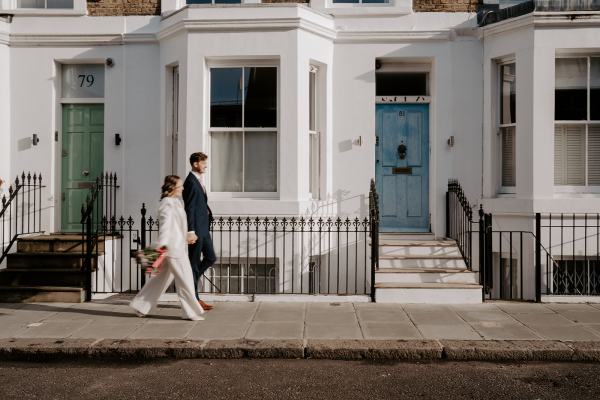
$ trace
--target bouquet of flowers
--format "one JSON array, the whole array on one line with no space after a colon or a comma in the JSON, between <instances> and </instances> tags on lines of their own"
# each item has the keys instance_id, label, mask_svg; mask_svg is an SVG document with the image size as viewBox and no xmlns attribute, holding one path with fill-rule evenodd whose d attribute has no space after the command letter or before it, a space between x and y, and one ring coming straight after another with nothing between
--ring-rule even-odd
<instances>
[{"instance_id":1,"label":"bouquet of flowers","mask_svg":"<svg viewBox=\"0 0 600 400\"><path fill-rule=\"evenodd\" d=\"M157 248L148 247L137 251L135 257L137 261L146 272L154 275L158 273L162 265L167 254L167 248L165 247Z\"/></svg>"}]
</instances>

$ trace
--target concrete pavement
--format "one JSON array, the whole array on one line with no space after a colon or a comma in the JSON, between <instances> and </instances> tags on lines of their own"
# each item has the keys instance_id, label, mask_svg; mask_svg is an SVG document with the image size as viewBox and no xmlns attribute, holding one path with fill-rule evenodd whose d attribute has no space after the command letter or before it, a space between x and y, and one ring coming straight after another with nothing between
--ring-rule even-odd
<instances>
[{"instance_id":1,"label":"concrete pavement","mask_svg":"<svg viewBox=\"0 0 600 400\"><path fill-rule=\"evenodd\" d=\"M224 358L249 356L253 357L372 358L434 359L439 358L464 359L505 359L600 360L600 305L582 304L543 304L496 302L473 305L401 305L366 303L265 303L217 302L215 309L205 314L206 320L197 322L182 320L178 304L164 302L147 318L136 318L127 305L129 299L124 295L111 299L80 304L0 304L0 356L9 357L31 353L42 354L74 354L103 356L125 354L147 357L179 356Z\"/></svg>"}]
</instances>

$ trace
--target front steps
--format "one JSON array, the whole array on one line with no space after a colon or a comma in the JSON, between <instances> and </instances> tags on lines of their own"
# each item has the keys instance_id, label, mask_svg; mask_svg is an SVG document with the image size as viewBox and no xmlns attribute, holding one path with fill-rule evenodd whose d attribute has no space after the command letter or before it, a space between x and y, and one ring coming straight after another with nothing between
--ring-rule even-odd
<instances>
[{"instance_id":1,"label":"front steps","mask_svg":"<svg viewBox=\"0 0 600 400\"><path fill-rule=\"evenodd\" d=\"M0 302L54 302L77 303L84 301L85 297L83 264L82 253L85 247L82 242L81 235L71 234L50 234L19 238L17 242L17 251L7 255L7 268L0 271ZM92 268L96 268L98 254L94 254ZM104 251L104 244L101 240L98 244L99 251Z\"/></svg>"},{"instance_id":2,"label":"front steps","mask_svg":"<svg viewBox=\"0 0 600 400\"><path fill-rule=\"evenodd\" d=\"M478 283L478 277L477 273L469 271L455 242L450 240L437 240L431 234L415 235L392 234L381 234L379 241L379 267L375 275L375 296L376 302L387 303L406 303L451 304L482 303L482 288Z\"/></svg>"}]
</instances>

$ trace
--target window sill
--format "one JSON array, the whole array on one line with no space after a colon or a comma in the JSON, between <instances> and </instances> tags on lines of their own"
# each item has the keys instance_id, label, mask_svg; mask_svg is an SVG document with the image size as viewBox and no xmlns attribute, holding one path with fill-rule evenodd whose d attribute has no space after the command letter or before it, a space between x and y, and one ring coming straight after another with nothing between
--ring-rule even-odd
<instances>
[{"instance_id":1,"label":"window sill","mask_svg":"<svg viewBox=\"0 0 600 400\"><path fill-rule=\"evenodd\" d=\"M589 187L567 186L554 186L554 196L557 198L595 198L600 197L600 187L596 186Z\"/></svg>"},{"instance_id":2,"label":"window sill","mask_svg":"<svg viewBox=\"0 0 600 400\"><path fill-rule=\"evenodd\" d=\"M17 16L83 16L87 14L87 9L86 8L82 9L20 9L4 10L0 10L0 14L11 14Z\"/></svg>"},{"instance_id":3,"label":"window sill","mask_svg":"<svg viewBox=\"0 0 600 400\"><path fill-rule=\"evenodd\" d=\"M392 0L388 3L369 3L365 4L343 3L335 3L331 0L311 0L310 7L316 10L339 17L361 17L390 16L407 15L412 13L412 2L405 0Z\"/></svg>"}]
</instances>

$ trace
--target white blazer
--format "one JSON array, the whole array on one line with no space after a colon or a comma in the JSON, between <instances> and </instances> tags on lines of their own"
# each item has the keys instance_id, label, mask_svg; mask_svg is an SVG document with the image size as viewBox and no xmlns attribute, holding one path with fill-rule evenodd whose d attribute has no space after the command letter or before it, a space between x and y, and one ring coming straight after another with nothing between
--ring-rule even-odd
<instances>
[{"instance_id":1,"label":"white blazer","mask_svg":"<svg viewBox=\"0 0 600 400\"><path fill-rule=\"evenodd\" d=\"M187 219L182 199L177 197L165 197L160 201L159 210L159 232L157 242L158 247L166 246L168 250L168 257L175 258L188 258L187 230Z\"/></svg>"}]
</instances>

